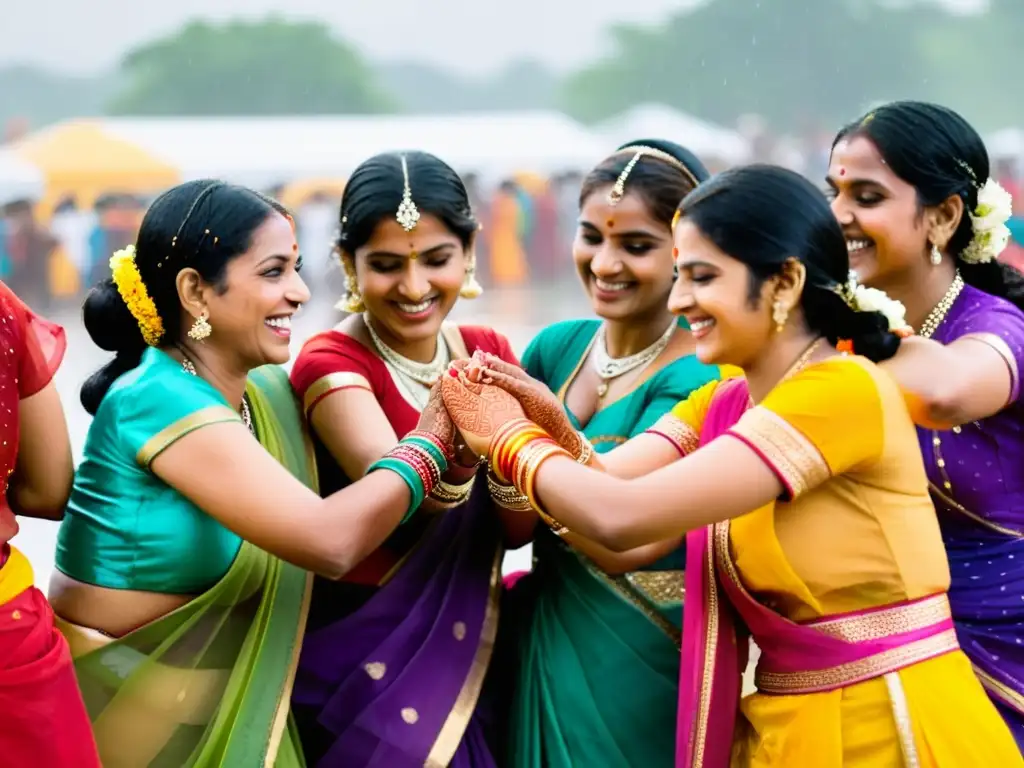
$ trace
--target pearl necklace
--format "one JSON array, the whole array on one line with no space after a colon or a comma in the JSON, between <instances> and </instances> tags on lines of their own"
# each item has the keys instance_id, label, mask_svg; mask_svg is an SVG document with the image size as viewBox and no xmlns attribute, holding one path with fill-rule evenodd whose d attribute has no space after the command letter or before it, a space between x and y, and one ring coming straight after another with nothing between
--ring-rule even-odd
<instances>
[{"instance_id":1,"label":"pearl necklace","mask_svg":"<svg viewBox=\"0 0 1024 768\"><path fill-rule=\"evenodd\" d=\"M918 335L924 338L931 338L942 323L963 289L965 284L958 270L953 281L946 293L926 318L922 325Z\"/></svg>"},{"instance_id":2,"label":"pearl necklace","mask_svg":"<svg viewBox=\"0 0 1024 768\"><path fill-rule=\"evenodd\" d=\"M247 397L243 394L241 405L241 415L243 422L249 431L255 436L255 431L253 424ZM198 376L197 370L191 360L182 352L183 359L182 364L182 369L187 373L193 376Z\"/></svg>"},{"instance_id":3,"label":"pearl necklace","mask_svg":"<svg viewBox=\"0 0 1024 768\"><path fill-rule=\"evenodd\" d=\"M448 350L441 333L439 331L436 342L436 352L433 360L428 363L421 363L410 359L401 355L385 344L373 328L368 315L364 315L364 322L373 343L382 358L404 376L426 387L432 387L444 372L449 363Z\"/></svg>"},{"instance_id":4,"label":"pearl necklace","mask_svg":"<svg viewBox=\"0 0 1024 768\"><path fill-rule=\"evenodd\" d=\"M593 353L593 365L602 381L597 390L598 398L603 398L608 392L610 380L618 378L627 373L649 364L655 360L666 348L677 326L677 321L674 317L670 324L659 338L652 344L639 352L624 358L612 358L608 352L606 342L606 328L603 324L598 331Z\"/></svg>"}]
</instances>

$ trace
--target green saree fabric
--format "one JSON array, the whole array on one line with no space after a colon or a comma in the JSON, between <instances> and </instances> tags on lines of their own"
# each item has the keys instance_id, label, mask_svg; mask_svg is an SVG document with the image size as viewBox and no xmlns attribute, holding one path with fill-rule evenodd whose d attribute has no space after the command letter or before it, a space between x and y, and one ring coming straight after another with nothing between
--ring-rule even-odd
<instances>
[{"instance_id":1,"label":"green saree fabric","mask_svg":"<svg viewBox=\"0 0 1024 768\"><path fill-rule=\"evenodd\" d=\"M311 580L310 574L245 542L228 571L214 586L174 612L75 659L79 681L93 724L105 768L183 768L271 766L298 768L305 766L289 713L290 693L305 624ZM311 445L303 427L300 411L283 369L269 365L251 373L247 387L256 433L263 446L301 481L316 491L317 481Z\"/></svg>"},{"instance_id":2,"label":"green saree fabric","mask_svg":"<svg viewBox=\"0 0 1024 768\"><path fill-rule=\"evenodd\" d=\"M682 574L685 558L682 548L640 572L611 578L544 530L535 540L535 570L516 584L509 599L516 636L518 675L511 717L509 764L515 768L567 768L592 765L604 768L671 768L674 764L682 608ZM703 365L691 356L667 364L632 392L597 412L583 430L599 452L606 452L645 429L695 389L720 376L717 367ZM545 382L561 399L589 353L600 323L595 320L562 322L543 331L524 354L523 365L531 375Z\"/></svg>"}]
</instances>

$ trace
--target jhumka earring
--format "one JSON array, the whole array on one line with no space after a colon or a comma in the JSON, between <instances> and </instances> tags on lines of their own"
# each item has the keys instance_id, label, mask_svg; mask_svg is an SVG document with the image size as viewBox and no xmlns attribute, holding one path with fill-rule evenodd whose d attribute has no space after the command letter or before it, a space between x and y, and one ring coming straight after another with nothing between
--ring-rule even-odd
<instances>
[{"instance_id":1,"label":"jhumka earring","mask_svg":"<svg viewBox=\"0 0 1024 768\"><path fill-rule=\"evenodd\" d=\"M460 290L460 297L467 299L474 299L479 297L483 291L482 287L475 277L476 269L476 259L475 255L471 255L468 262L464 279L463 284Z\"/></svg>"},{"instance_id":2,"label":"jhumka earring","mask_svg":"<svg viewBox=\"0 0 1024 768\"><path fill-rule=\"evenodd\" d=\"M345 273L345 281L346 295L337 306L340 310L353 314L362 313L365 309L361 292L359 289L354 266L348 259L342 258L341 261L343 269Z\"/></svg>"},{"instance_id":3,"label":"jhumka earring","mask_svg":"<svg viewBox=\"0 0 1024 768\"><path fill-rule=\"evenodd\" d=\"M209 316L208 311L204 309L198 318L197 317L188 332L188 336L195 341L200 342L204 342L212 333L212 327L207 320Z\"/></svg>"},{"instance_id":4,"label":"jhumka earring","mask_svg":"<svg viewBox=\"0 0 1024 768\"><path fill-rule=\"evenodd\" d=\"M777 333L781 333L783 331L788 320L789 310L782 302L783 301L777 299L774 303L772 316L775 323L775 329Z\"/></svg>"},{"instance_id":5,"label":"jhumka earring","mask_svg":"<svg viewBox=\"0 0 1024 768\"><path fill-rule=\"evenodd\" d=\"M934 266L939 266L942 262L942 253L939 249L938 246L933 244L931 249L930 256L930 263Z\"/></svg>"}]
</instances>

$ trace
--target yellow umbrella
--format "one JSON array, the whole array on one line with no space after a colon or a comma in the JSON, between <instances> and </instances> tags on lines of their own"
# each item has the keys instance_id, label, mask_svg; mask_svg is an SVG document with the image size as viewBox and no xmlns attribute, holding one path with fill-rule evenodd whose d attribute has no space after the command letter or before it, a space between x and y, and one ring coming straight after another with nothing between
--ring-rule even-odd
<instances>
[{"instance_id":1,"label":"yellow umbrella","mask_svg":"<svg viewBox=\"0 0 1024 768\"><path fill-rule=\"evenodd\" d=\"M38 208L41 218L48 218L59 201L72 194L80 208L90 208L100 196L107 194L145 195L154 193L178 183L181 177L178 169L136 145L104 131L101 125L90 121L70 121L28 136L12 146L14 153L36 167L45 177L46 190Z\"/></svg>"},{"instance_id":2,"label":"yellow umbrella","mask_svg":"<svg viewBox=\"0 0 1024 768\"><path fill-rule=\"evenodd\" d=\"M340 201L344 191L346 180L335 178L313 178L300 180L286 184L280 193L280 202L290 210L295 211L315 195L320 194L327 195Z\"/></svg>"}]
</instances>

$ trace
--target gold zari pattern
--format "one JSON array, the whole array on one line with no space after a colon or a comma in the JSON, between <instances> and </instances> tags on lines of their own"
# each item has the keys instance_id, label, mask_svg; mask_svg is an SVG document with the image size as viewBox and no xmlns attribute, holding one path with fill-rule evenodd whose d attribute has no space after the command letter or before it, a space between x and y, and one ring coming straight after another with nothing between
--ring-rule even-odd
<instances>
[{"instance_id":1,"label":"gold zari pattern","mask_svg":"<svg viewBox=\"0 0 1024 768\"><path fill-rule=\"evenodd\" d=\"M826 461L813 443L786 421L768 409L758 406L746 412L729 433L744 440L761 455L781 477L793 499L821 484L831 476L831 471Z\"/></svg>"},{"instance_id":2,"label":"gold zari pattern","mask_svg":"<svg viewBox=\"0 0 1024 768\"><path fill-rule=\"evenodd\" d=\"M877 640L905 632L918 631L945 621L952 620L951 609L947 594L939 594L908 604L894 605L867 613L826 619L806 624L823 634L852 643Z\"/></svg>"},{"instance_id":3,"label":"gold zari pattern","mask_svg":"<svg viewBox=\"0 0 1024 768\"><path fill-rule=\"evenodd\" d=\"M638 590L654 603L659 605L683 602L685 594L684 579L684 570L672 570L670 571L639 571L626 574L626 578L632 586Z\"/></svg>"},{"instance_id":4,"label":"gold zari pattern","mask_svg":"<svg viewBox=\"0 0 1024 768\"><path fill-rule=\"evenodd\" d=\"M885 675L898 670L959 649L955 629L948 629L938 634L852 662L821 670L785 673L763 670L760 662L755 675L755 683L759 692L781 695L807 694L837 689Z\"/></svg>"},{"instance_id":5,"label":"gold zari pattern","mask_svg":"<svg viewBox=\"0 0 1024 768\"><path fill-rule=\"evenodd\" d=\"M682 420L669 412L657 420L646 432L659 435L673 444L682 456L689 454L698 449L700 437L699 433Z\"/></svg>"}]
</instances>

